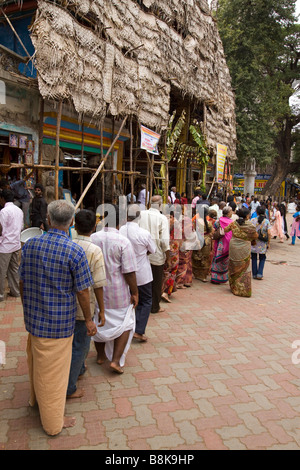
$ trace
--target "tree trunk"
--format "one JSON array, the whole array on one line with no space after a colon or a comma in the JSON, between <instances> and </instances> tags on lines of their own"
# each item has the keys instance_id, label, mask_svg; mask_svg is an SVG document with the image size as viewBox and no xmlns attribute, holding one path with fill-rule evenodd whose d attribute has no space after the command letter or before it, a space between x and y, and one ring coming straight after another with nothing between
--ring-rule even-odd
<instances>
[{"instance_id":1,"label":"tree trunk","mask_svg":"<svg viewBox=\"0 0 300 470\"><path fill-rule=\"evenodd\" d=\"M274 163L274 171L270 179L263 190L261 195L269 195L274 196L279 190L281 185L285 180L290 173L297 171L297 167L299 169L300 164L291 162L292 134L292 130L294 126L294 121L287 117L278 136L275 143L275 149L277 152L277 157Z\"/></svg>"}]
</instances>

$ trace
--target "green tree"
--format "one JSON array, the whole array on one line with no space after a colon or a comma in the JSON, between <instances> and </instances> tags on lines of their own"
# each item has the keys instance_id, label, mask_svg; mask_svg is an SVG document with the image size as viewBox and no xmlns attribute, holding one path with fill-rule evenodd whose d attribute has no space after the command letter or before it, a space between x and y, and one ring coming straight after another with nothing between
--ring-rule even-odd
<instances>
[{"instance_id":1,"label":"green tree","mask_svg":"<svg viewBox=\"0 0 300 470\"><path fill-rule=\"evenodd\" d=\"M260 166L272 163L274 167L274 172L264 191L275 193L289 173L297 171L298 162L292 162L292 149L300 134L293 131L300 119L300 113L293 110L290 106L289 101L294 92L293 84L299 76L300 40L300 26L295 15L295 8L296 0L219 0L217 8L217 19L227 61L231 74L233 87L236 95L237 141L237 152L238 160L241 165L249 159L255 158Z\"/></svg>"}]
</instances>

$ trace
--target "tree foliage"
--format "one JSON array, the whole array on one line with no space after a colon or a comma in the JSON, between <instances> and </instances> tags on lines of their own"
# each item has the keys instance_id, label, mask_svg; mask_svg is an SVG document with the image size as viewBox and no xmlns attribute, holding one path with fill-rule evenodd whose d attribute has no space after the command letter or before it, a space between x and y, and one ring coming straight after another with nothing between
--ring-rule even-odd
<instances>
[{"instance_id":1,"label":"tree foliage","mask_svg":"<svg viewBox=\"0 0 300 470\"><path fill-rule=\"evenodd\" d=\"M227 61L232 77L232 82L236 95L237 137L237 156L240 163L254 157L259 164L263 165L268 163L275 162L280 158L285 158L287 162L291 162L290 151L299 135L292 130L299 120L299 112L292 111L289 101L294 92L293 83L299 76L299 60L300 56L299 43L300 26L297 22L295 11L296 0L218 0L217 19ZM281 144L280 138L288 138L285 128L286 124L291 132L289 147ZM283 146L285 155L281 155Z\"/></svg>"}]
</instances>

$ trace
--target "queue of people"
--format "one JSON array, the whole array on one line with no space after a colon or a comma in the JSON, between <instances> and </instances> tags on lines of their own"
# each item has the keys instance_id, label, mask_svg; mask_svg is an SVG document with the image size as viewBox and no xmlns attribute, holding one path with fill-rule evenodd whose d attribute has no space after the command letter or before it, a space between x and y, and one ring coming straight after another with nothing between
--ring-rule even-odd
<instances>
[{"instance_id":1,"label":"queue of people","mask_svg":"<svg viewBox=\"0 0 300 470\"><path fill-rule=\"evenodd\" d=\"M67 399L82 397L85 392L76 385L86 370L86 359L92 340L96 353L96 361L100 367L107 362L112 373L123 374L127 354L133 340L143 343L147 341L146 330L150 315L164 312L162 302L172 302L173 293L192 287L196 279L218 285L228 283L235 296L251 297L251 279L262 280L267 251L272 236L271 225L264 205L256 204L253 212L241 202L231 198L227 202L217 199L209 200L206 194L196 195L190 207L177 196L173 187L173 201L164 207L161 195L152 196L149 210L134 202L127 207L126 220L122 220L118 206L112 205L105 215L105 222L98 231L96 215L93 211L84 209L76 212L74 205L64 200L53 201L48 205L46 217L44 204L37 200L36 208L41 208L44 217L36 217L37 223L44 231L43 235L29 240L23 245L20 266L18 262L21 248L20 235L24 225L23 211L14 204L14 195L10 189L2 190L0 202L3 208L0 212L0 301L5 299L4 290L6 276L11 296L21 296L23 306L25 326L28 333L27 353L30 383L30 406L38 404L42 425L46 433L53 436L59 434L63 428L75 426L75 418L65 416L65 404ZM300 207L298 205L291 233L293 242L300 237ZM68 231L75 223L76 237L71 241ZM37 186L36 197L41 198L42 189Z\"/></svg>"}]
</instances>

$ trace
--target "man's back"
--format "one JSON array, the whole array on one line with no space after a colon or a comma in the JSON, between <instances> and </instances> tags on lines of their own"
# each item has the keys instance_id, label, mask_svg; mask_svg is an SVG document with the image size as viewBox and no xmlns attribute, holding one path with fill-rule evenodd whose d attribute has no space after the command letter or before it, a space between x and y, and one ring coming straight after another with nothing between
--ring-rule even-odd
<instances>
[{"instance_id":1,"label":"man's back","mask_svg":"<svg viewBox=\"0 0 300 470\"><path fill-rule=\"evenodd\" d=\"M149 256L151 264L156 265L160 265L164 264L166 257L165 252L169 250L169 231L168 222L167 218L156 209L152 208L146 211L142 211L140 215L139 226L144 229L150 232L151 235L157 246L156 253Z\"/></svg>"},{"instance_id":2,"label":"man's back","mask_svg":"<svg viewBox=\"0 0 300 470\"><path fill-rule=\"evenodd\" d=\"M24 218L23 211L11 202L7 202L3 208L0 213L0 223L2 227L2 236L0 236L0 253L11 253L16 251L21 248L20 235L24 225Z\"/></svg>"},{"instance_id":3,"label":"man's back","mask_svg":"<svg viewBox=\"0 0 300 470\"><path fill-rule=\"evenodd\" d=\"M131 243L133 247L136 258L137 264L137 270L136 274L137 280L137 285L143 285L151 282L153 278L150 263L147 254L149 252L153 254L156 250L156 245L149 232L146 230L138 226L138 224L134 222L129 222L120 228L120 234L128 238Z\"/></svg>"},{"instance_id":4,"label":"man's back","mask_svg":"<svg viewBox=\"0 0 300 470\"><path fill-rule=\"evenodd\" d=\"M104 288L104 303L107 308L114 308L112 309L124 308L130 304L130 295L128 286L124 278L123 274L131 273L136 271L136 262L134 252L131 244L128 239L121 235L117 229L111 228L104 228L101 230L91 235L91 241L101 248L104 258L106 273L107 284Z\"/></svg>"},{"instance_id":5,"label":"man's back","mask_svg":"<svg viewBox=\"0 0 300 470\"><path fill-rule=\"evenodd\" d=\"M70 240L64 232L52 228L46 235L30 239L23 247L20 269L20 278L23 282L23 305L25 322L27 330L35 336L51 338L66 337L72 335L76 311L76 292L84 290L93 284L86 256L83 249Z\"/></svg>"}]
</instances>

